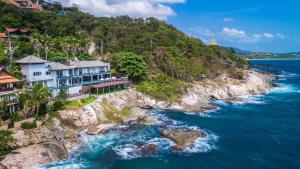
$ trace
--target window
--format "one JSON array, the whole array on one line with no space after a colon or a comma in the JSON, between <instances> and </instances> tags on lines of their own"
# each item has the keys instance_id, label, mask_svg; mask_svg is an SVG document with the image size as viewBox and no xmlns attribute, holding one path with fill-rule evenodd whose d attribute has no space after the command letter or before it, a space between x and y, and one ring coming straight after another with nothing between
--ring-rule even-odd
<instances>
[{"instance_id":1,"label":"window","mask_svg":"<svg viewBox=\"0 0 300 169\"><path fill-rule=\"evenodd\" d=\"M56 70L57 77L62 77L63 75L63 71L62 70L58 70L57 72Z\"/></svg>"},{"instance_id":2,"label":"window","mask_svg":"<svg viewBox=\"0 0 300 169\"><path fill-rule=\"evenodd\" d=\"M41 76L42 73L40 72L33 72L33 75L36 76Z\"/></svg>"},{"instance_id":3,"label":"window","mask_svg":"<svg viewBox=\"0 0 300 169\"><path fill-rule=\"evenodd\" d=\"M51 75L51 72L50 71L46 71L46 75Z\"/></svg>"}]
</instances>

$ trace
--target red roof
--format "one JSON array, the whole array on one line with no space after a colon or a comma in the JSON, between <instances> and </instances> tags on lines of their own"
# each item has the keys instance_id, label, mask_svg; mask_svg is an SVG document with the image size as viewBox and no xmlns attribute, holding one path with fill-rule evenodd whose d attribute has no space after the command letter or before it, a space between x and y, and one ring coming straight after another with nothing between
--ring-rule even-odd
<instances>
[{"instance_id":1,"label":"red roof","mask_svg":"<svg viewBox=\"0 0 300 169\"><path fill-rule=\"evenodd\" d=\"M11 83L15 83L20 81L17 79L12 75L4 69L1 69L0 72L0 84Z\"/></svg>"},{"instance_id":2,"label":"red roof","mask_svg":"<svg viewBox=\"0 0 300 169\"><path fill-rule=\"evenodd\" d=\"M19 4L17 3L13 0L4 0L5 3L11 4L15 5L19 7Z\"/></svg>"},{"instance_id":3,"label":"red roof","mask_svg":"<svg viewBox=\"0 0 300 169\"><path fill-rule=\"evenodd\" d=\"M19 32L26 33L29 31L27 29L18 29L21 31Z\"/></svg>"},{"instance_id":4,"label":"red roof","mask_svg":"<svg viewBox=\"0 0 300 169\"><path fill-rule=\"evenodd\" d=\"M6 31L10 33L13 33L17 31L19 29L13 28L6 28Z\"/></svg>"},{"instance_id":5,"label":"red roof","mask_svg":"<svg viewBox=\"0 0 300 169\"><path fill-rule=\"evenodd\" d=\"M30 32L26 29L12 28L5 28L6 30L6 32L11 33L19 33L24 34Z\"/></svg>"},{"instance_id":6,"label":"red roof","mask_svg":"<svg viewBox=\"0 0 300 169\"><path fill-rule=\"evenodd\" d=\"M6 34L4 32L0 32L0 38L7 38Z\"/></svg>"}]
</instances>

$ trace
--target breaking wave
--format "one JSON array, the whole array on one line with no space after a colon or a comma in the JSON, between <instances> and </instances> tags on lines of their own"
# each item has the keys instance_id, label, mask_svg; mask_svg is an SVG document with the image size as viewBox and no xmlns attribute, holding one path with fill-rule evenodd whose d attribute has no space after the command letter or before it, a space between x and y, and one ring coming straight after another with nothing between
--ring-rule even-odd
<instances>
[{"instance_id":1,"label":"breaking wave","mask_svg":"<svg viewBox=\"0 0 300 169\"><path fill-rule=\"evenodd\" d=\"M299 90L299 88L291 84L282 83L278 83L279 87L276 87L269 92L270 93L277 93L281 94L282 93L289 93L298 92Z\"/></svg>"}]
</instances>

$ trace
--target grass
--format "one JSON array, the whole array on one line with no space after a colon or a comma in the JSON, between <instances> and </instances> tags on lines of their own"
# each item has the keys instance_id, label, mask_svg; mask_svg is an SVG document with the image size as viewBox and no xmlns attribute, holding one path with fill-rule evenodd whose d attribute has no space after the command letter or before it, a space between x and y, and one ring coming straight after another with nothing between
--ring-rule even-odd
<instances>
[{"instance_id":1,"label":"grass","mask_svg":"<svg viewBox=\"0 0 300 169\"><path fill-rule=\"evenodd\" d=\"M90 96L89 98L80 100L75 100L66 102L65 109L68 110L77 110L88 104L89 104L95 101L98 98L94 95Z\"/></svg>"},{"instance_id":2,"label":"grass","mask_svg":"<svg viewBox=\"0 0 300 169\"><path fill-rule=\"evenodd\" d=\"M150 77L137 86L137 87L141 92L146 94L158 100L164 101L175 102L179 100L186 91L186 90L189 86L187 83L174 79L164 74L161 74Z\"/></svg>"},{"instance_id":3,"label":"grass","mask_svg":"<svg viewBox=\"0 0 300 169\"><path fill-rule=\"evenodd\" d=\"M116 123L118 124L122 122L122 117L127 117L131 115L132 111L130 107L125 107L120 111L109 103L107 100L108 99L103 99L101 104L104 108L103 113L104 113L106 118L107 118L107 121L104 122L112 123Z\"/></svg>"}]
</instances>

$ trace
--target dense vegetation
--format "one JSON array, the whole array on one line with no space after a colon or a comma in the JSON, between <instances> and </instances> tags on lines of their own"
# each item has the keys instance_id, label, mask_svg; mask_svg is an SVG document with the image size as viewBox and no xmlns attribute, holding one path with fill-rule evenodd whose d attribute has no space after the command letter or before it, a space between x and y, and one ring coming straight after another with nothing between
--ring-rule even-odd
<instances>
[{"instance_id":1,"label":"dense vegetation","mask_svg":"<svg viewBox=\"0 0 300 169\"><path fill-rule=\"evenodd\" d=\"M3 154L4 155L8 153L12 151L10 150L12 150L8 144L12 142L13 138L12 137L12 132L10 131L0 130L0 158Z\"/></svg>"},{"instance_id":2,"label":"dense vegetation","mask_svg":"<svg viewBox=\"0 0 300 169\"><path fill-rule=\"evenodd\" d=\"M132 80L138 83L138 88L142 91L160 99L176 100L179 95L183 93L187 83L202 79L204 75L210 78L214 77L221 71L226 71L234 73L237 68L247 67L247 62L236 55L233 50L227 49L217 46L208 46L202 43L199 39L188 36L171 25L154 18L140 19L133 19L126 16L121 16L113 18L103 17L98 18L74 9L64 15L59 15L58 12L37 12L25 11L12 6L0 2L0 31L7 27L26 28L31 31L31 36L27 37L22 37L14 39L14 59L20 58L27 54L34 54L46 59L53 61L59 61L63 62L74 57L81 59L93 59L98 58L111 63L116 72L127 73ZM95 43L95 50L92 54L88 52L91 45L91 41ZM1 63L8 63L5 60L0 58ZM159 86L165 86L163 89Z\"/></svg>"}]
</instances>

